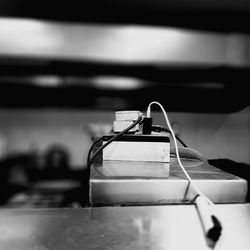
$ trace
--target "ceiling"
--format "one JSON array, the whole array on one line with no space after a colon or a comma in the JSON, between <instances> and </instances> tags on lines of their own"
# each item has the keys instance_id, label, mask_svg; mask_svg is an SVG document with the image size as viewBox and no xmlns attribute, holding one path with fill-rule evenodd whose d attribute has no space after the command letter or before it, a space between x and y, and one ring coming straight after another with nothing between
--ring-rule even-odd
<instances>
[{"instance_id":1,"label":"ceiling","mask_svg":"<svg viewBox=\"0 0 250 250\"><path fill-rule=\"evenodd\" d=\"M76 1L20 0L1 0L0 5L0 19L16 21L20 24L27 22L35 23L43 27L40 34L38 29L26 29L21 25L0 24L0 107L16 108L21 107L66 107L96 109L143 109L151 100L158 100L171 111L198 112L234 112L250 105L247 89L247 85L250 80L250 27L249 23L250 11L250 1L246 0L202 0L129 0L123 1L107 0ZM142 36L144 46L142 51Z\"/></svg>"},{"instance_id":2,"label":"ceiling","mask_svg":"<svg viewBox=\"0 0 250 250\"><path fill-rule=\"evenodd\" d=\"M159 25L177 27L207 30L211 30L221 32L250 32L249 22L250 4L249 0L173 0L125 0L121 1L113 0L93 0L77 1L73 0L69 1L63 0L0 0L0 16L11 17L23 17L54 20L80 22L101 23L121 23Z\"/></svg>"}]
</instances>

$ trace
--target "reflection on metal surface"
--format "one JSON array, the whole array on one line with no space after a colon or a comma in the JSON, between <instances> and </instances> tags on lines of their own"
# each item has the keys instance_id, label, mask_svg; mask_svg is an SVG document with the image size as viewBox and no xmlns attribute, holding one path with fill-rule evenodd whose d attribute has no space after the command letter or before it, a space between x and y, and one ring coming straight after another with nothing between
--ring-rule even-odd
<instances>
[{"instance_id":1,"label":"reflection on metal surface","mask_svg":"<svg viewBox=\"0 0 250 250\"><path fill-rule=\"evenodd\" d=\"M115 249L128 250L133 249L140 250L187 249L208 250L199 218L195 206L191 205L181 205L177 206L170 205L166 206L116 207L109 207L78 209L48 209L44 210L40 209L26 210L0 210L0 248L6 250L26 250L37 249L42 250L81 249ZM216 205L216 209L223 225L223 235L219 242L219 249L223 250L234 249L248 250L250 245L249 232L250 234L250 204L240 204L230 205Z\"/></svg>"},{"instance_id":2,"label":"reflection on metal surface","mask_svg":"<svg viewBox=\"0 0 250 250\"><path fill-rule=\"evenodd\" d=\"M133 178L165 178L169 176L169 163L160 163L144 162L142 163L138 161L139 162L130 162L122 161L118 162L114 161L104 161L103 163L103 167L102 172L103 176L113 178L128 178L126 177Z\"/></svg>"},{"instance_id":3,"label":"reflection on metal surface","mask_svg":"<svg viewBox=\"0 0 250 250\"><path fill-rule=\"evenodd\" d=\"M233 65L237 66L249 64L250 60L246 57L246 53L249 49L248 43L249 37L245 35L233 34L221 34L209 32L202 32L166 27L157 27L133 25L111 25L75 24L34 20L28 19L0 18L0 55L5 56L20 56L50 58L56 58L113 62L128 63L185 64L189 63L194 64Z\"/></svg>"},{"instance_id":4,"label":"reflection on metal surface","mask_svg":"<svg viewBox=\"0 0 250 250\"><path fill-rule=\"evenodd\" d=\"M32 235L36 235L38 232L38 227L41 231L42 227L42 223L38 217L34 217L31 221L29 215L24 215L21 217L9 217L1 216L0 231L0 248L5 250L5 245L2 245L3 242L12 242L6 246L13 246L17 247L23 239L28 238ZM32 240L30 240L31 245L32 244ZM45 219L44 222L46 222Z\"/></svg>"}]
</instances>

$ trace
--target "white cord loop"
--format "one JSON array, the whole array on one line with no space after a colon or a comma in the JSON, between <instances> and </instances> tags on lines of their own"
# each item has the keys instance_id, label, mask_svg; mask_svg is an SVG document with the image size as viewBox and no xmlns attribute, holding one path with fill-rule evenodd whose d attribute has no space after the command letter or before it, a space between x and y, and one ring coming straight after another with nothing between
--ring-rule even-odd
<instances>
[{"instance_id":1,"label":"white cord loop","mask_svg":"<svg viewBox=\"0 0 250 250\"><path fill-rule=\"evenodd\" d=\"M187 172L182 164L179 154L179 152L177 142L175 135L171 126L166 112L162 105L158 102L157 101L153 101L148 105L147 112L147 117L151 117L151 107L153 104L158 105L161 109L163 113L164 117L168 127L173 139L175 147L177 162L178 160L179 165L186 177L189 182L190 186L192 187L195 192L195 195L199 195L204 197L208 202L210 205L214 205L212 201L200 191Z\"/></svg>"}]
</instances>

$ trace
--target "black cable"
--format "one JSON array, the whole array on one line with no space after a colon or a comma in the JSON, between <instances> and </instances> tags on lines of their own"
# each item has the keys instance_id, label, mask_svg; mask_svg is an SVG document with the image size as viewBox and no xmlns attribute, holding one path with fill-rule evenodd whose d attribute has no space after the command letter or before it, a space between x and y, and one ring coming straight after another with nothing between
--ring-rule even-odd
<instances>
[{"instance_id":1,"label":"black cable","mask_svg":"<svg viewBox=\"0 0 250 250\"><path fill-rule=\"evenodd\" d=\"M152 131L159 132L163 132L161 131L168 132L170 133L170 130L168 128L160 126L154 125L152 127ZM188 147L187 144L176 135L175 134L176 139L185 147L187 148Z\"/></svg>"},{"instance_id":2,"label":"black cable","mask_svg":"<svg viewBox=\"0 0 250 250\"><path fill-rule=\"evenodd\" d=\"M94 146L102 140L102 137L94 141L90 148L88 152L87 161L87 165L90 160L91 154L94 147Z\"/></svg>"},{"instance_id":3,"label":"black cable","mask_svg":"<svg viewBox=\"0 0 250 250\"><path fill-rule=\"evenodd\" d=\"M87 165L89 168L92 163L95 157L106 147L112 142L115 140L116 140L121 136L127 132L141 122L143 118L140 116L137 121L136 121L127 128L123 130L123 131L112 137L112 138L99 148L98 149L93 155L92 158L88 161Z\"/></svg>"}]
</instances>

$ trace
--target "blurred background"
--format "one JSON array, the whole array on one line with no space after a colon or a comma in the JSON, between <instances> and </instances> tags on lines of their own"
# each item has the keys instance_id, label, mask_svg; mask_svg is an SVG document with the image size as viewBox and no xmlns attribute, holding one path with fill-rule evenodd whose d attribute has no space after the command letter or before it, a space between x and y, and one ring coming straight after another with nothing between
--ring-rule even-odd
<instances>
[{"instance_id":1,"label":"blurred background","mask_svg":"<svg viewBox=\"0 0 250 250\"><path fill-rule=\"evenodd\" d=\"M250 101L248 89L250 78L250 2L246 0L203 0L174 0L130 0L117 2L113 0L71 1L61 1L1 0L0 6L0 206L5 207L79 207L87 205L88 191L88 171L86 167L87 154L94 138L111 132L115 111L131 109L145 111L149 102L156 100L162 103L168 112L176 133L191 147L203 153L211 164L238 175L248 180L250 159ZM155 124L163 124L163 118L157 111L154 115Z\"/></svg>"}]
</instances>

